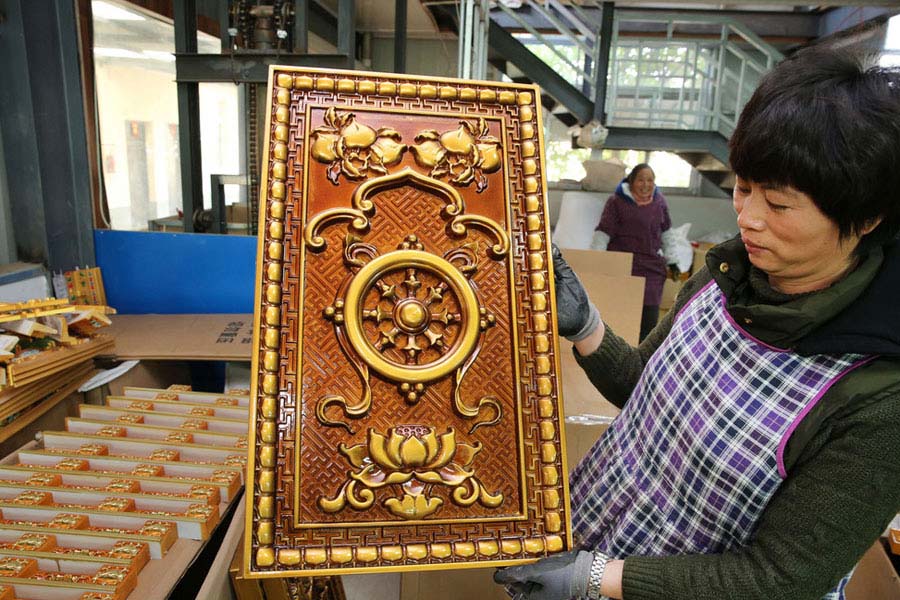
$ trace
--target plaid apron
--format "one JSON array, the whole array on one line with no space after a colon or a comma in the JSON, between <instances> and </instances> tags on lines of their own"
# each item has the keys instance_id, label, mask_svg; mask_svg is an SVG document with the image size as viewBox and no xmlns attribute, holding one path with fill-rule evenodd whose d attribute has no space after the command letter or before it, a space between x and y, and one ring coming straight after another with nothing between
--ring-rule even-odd
<instances>
[{"instance_id":1,"label":"plaid apron","mask_svg":"<svg viewBox=\"0 0 900 600\"><path fill-rule=\"evenodd\" d=\"M844 375L870 359L859 355L805 357L765 345L742 330L724 309L724 296L712 281L678 313L669 336L649 360L625 408L571 474L573 529L584 548L598 548L612 556L720 553L747 543L763 511L786 475L783 459L785 444L797 425L830 387ZM842 600L849 573L825 598Z\"/></svg>"}]
</instances>

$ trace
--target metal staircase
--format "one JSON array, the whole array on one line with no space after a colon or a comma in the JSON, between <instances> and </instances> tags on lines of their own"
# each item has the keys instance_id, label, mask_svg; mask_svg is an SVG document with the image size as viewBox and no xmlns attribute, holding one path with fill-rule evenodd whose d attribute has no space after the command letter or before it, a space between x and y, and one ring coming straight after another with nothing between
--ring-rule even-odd
<instances>
[{"instance_id":1,"label":"metal staircase","mask_svg":"<svg viewBox=\"0 0 900 600\"><path fill-rule=\"evenodd\" d=\"M536 82L541 86L544 106L566 125L589 122L598 111L595 99L602 99L606 126L611 130L605 148L663 150L677 152L710 182L724 188L733 187L733 177L728 166L727 138L734 129L741 110L751 95L761 76L784 56L742 24L725 17L668 12L615 9L611 21L608 68L603 70L602 3L595 0L523 0L521 8L511 8L499 1L491 12L489 32L490 62L514 81Z\"/></svg>"}]
</instances>

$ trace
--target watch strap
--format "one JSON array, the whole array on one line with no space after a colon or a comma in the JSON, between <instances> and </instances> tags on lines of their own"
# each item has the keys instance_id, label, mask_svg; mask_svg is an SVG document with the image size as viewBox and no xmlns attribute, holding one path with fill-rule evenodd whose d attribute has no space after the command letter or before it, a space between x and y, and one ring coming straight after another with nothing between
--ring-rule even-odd
<instances>
[{"instance_id":1,"label":"watch strap","mask_svg":"<svg viewBox=\"0 0 900 600\"><path fill-rule=\"evenodd\" d=\"M591 600L608 600L605 596L601 596L601 585L606 566L610 558L602 552L594 551L590 571L586 597Z\"/></svg>"}]
</instances>

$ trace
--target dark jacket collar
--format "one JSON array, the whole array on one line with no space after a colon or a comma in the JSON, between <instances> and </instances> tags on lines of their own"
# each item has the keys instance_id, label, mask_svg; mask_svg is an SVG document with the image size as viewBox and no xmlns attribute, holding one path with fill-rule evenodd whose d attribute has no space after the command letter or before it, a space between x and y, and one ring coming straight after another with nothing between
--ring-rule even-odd
<instances>
[{"instance_id":1,"label":"dark jacket collar","mask_svg":"<svg viewBox=\"0 0 900 600\"><path fill-rule=\"evenodd\" d=\"M750 283L751 265L741 239L735 238L711 249L707 254L706 263L713 278L726 296L726 307L736 322L750 334L768 344L781 348L791 349L801 354L832 354L855 353L900 356L900 244L896 241L870 252L851 273L828 288L812 293L789 297L779 303L763 300Z\"/></svg>"}]
</instances>

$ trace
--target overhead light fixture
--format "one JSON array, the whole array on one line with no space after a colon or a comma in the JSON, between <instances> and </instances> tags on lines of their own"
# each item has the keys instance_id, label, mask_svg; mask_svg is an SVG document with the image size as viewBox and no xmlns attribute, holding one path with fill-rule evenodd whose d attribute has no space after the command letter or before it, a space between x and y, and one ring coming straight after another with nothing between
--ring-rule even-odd
<instances>
[{"instance_id":1,"label":"overhead light fixture","mask_svg":"<svg viewBox=\"0 0 900 600\"><path fill-rule=\"evenodd\" d=\"M92 12L94 17L104 20L133 21L146 20L143 16L110 3L100 0L92 0Z\"/></svg>"}]
</instances>

